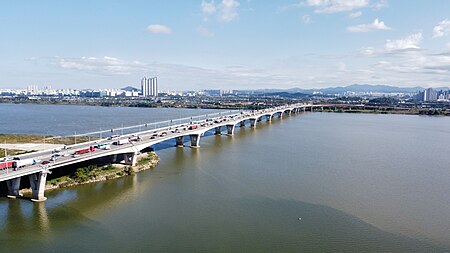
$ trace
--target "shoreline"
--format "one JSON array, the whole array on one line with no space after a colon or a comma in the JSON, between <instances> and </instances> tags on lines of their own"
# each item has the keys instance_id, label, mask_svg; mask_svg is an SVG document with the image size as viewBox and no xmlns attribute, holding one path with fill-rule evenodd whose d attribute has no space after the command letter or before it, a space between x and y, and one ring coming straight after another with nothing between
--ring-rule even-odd
<instances>
[{"instance_id":1,"label":"shoreline","mask_svg":"<svg viewBox=\"0 0 450 253\"><path fill-rule=\"evenodd\" d=\"M47 181L46 184L45 191L66 188L79 185L101 182L120 178L131 175L146 170L155 168L159 164L160 160L159 156L153 151L138 155L138 161L136 166L130 166L122 164L111 164L100 166L95 165L79 168L72 174L55 178ZM20 193L26 196L31 194L31 188L25 188L20 190Z\"/></svg>"}]
</instances>

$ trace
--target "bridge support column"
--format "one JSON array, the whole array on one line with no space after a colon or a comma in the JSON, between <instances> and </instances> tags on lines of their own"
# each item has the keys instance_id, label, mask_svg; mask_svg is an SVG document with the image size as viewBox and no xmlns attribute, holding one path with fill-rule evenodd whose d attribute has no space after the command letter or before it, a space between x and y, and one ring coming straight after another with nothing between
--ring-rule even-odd
<instances>
[{"instance_id":1,"label":"bridge support column","mask_svg":"<svg viewBox=\"0 0 450 253\"><path fill-rule=\"evenodd\" d=\"M255 119L250 119L250 127L253 128L256 126L257 120Z\"/></svg>"},{"instance_id":2,"label":"bridge support column","mask_svg":"<svg viewBox=\"0 0 450 253\"><path fill-rule=\"evenodd\" d=\"M19 177L17 178L11 179L6 181L7 185L7 197L10 198L14 198L23 196L19 193L20 188L20 184L21 178Z\"/></svg>"},{"instance_id":3,"label":"bridge support column","mask_svg":"<svg viewBox=\"0 0 450 253\"><path fill-rule=\"evenodd\" d=\"M191 148L197 148L201 146L199 144L200 140L200 134L191 134L190 136L191 144Z\"/></svg>"},{"instance_id":4,"label":"bridge support column","mask_svg":"<svg viewBox=\"0 0 450 253\"><path fill-rule=\"evenodd\" d=\"M124 161L126 165L135 166L137 165L137 154L135 153L125 153L124 156Z\"/></svg>"},{"instance_id":5,"label":"bridge support column","mask_svg":"<svg viewBox=\"0 0 450 253\"><path fill-rule=\"evenodd\" d=\"M174 146L178 147L182 147L184 146L183 142L184 144L184 136L179 136L175 138L176 142L176 145Z\"/></svg>"},{"instance_id":6,"label":"bridge support column","mask_svg":"<svg viewBox=\"0 0 450 253\"><path fill-rule=\"evenodd\" d=\"M265 114L266 120L267 122L271 122L272 118L272 115L268 114L266 116Z\"/></svg>"},{"instance_id":7,"label":"bridge support column","mask_svg":"<svg viewBox=\"0 0 450 253\"><path fill-rule=\"evenodd\" d=\"M29 175L30 184L32 191L32 201L39 202L45 201L47 199L44 195L46 183L47 171L42 171L44 172L40 172L33 174Z\"/></svg>"},{"instance_id":8,"label":"bridge support column","mask_svg":"<svg viewBox=\"0 0 450 253\"><path fill-rule=\"evenodd\" d=\"M215 133L216 135L220 135L221 133L221 126L217 126L219 127L215 127Z\"/></svg>"},{"instance_id":9,"label":"bridge support column","mask_svg":"<svg viewBox=\"0 0 450 253\"><path fill-rule=\"evenodd\" d=\"M234 124L232 125L226 125L227 129L227 134L229 135L233 135L234 133L235 126Z\"/></svg>"},{"instance_id":10,"label":"bridge support column","mask_svg":"<svg viewBox=\"0 0 450 253\"><path fill-rule=\"evenodd\" d=\"M283 118L283 114L284 112L283 111L279 113L279 118L282 119Z\"/></svg>"},{"instance_id":11,"label":"bridge support column","mask_svg":"<svg viewBox=\"0 0 450 253\"><path fill-rule=\"evenodd\" d=\"M307 111L306 110L306 107L303 107L303 112Z\"/></svg>"},{"instance_id":12,"label":"bridge support column","mask_svg":"<svg viewBox=\"0 0 450 253\"><path fill-rule=\"evenodd\" d=\"M245 120L244 120L240 122L240 127L245 127Z\"/></svg>"}]
</instances>

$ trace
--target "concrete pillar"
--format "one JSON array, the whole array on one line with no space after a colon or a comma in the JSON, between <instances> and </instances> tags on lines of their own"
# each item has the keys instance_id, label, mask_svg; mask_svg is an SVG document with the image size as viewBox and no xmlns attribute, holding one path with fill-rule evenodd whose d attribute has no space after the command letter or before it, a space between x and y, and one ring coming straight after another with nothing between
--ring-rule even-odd
<instances>
[{"instance_id":1,"label":"concrete pillar","mask_svg":"<svg viewBox=\"0 0 450 253\"><path fill-rule=\"evenodd\" d=\"M266 116L265 114L266 120L267 122L271 122L272 118L272 115L268 114Z\"/></svg>"},{"instance_id":2,"label":"concrete pillar","mask_svg":"<svg viewBox=\"0 0 450 253\"><path fill-rule=\"evenodd\" d=\"M174 146L178 147L182 147L184 146L183 142L184 144L184 136L179 136L175 138L176 142L176 145Z\"/></svg>"},{"instance_id":3,"label":"concrete pillar","mask_svg":"<svg viewBox=\"0 0 450 253\"><path fill-rule=\"evenodd\" d=\"M126 165L135 166L137 165L137 154L135 153L125 153L124 156L124 161Z\"/></svg>"},{"instance_id":4,"label":"concrete pillar","mask_svg":"<svg viewBox=\"0 0 450 253\"><path fill-rule=\"evenodd\" d=\"M251 128L255 127L257 122L256 119L252 118L250 120L250 127L253 127Z\"/></svg>"},{"instance_id":5,"label":"concrete pillar","mask_svg":"<svg viewBox=\"0 0 450 253\"><path fill-rule=\"evenodd\" d=\"M221 126L217 126L216 128L215 126L215 133L216 135L220 135L221 133Z\"/></svg>"},{"instance_id":6,"label":"concrete pillar","mask_svg":"<svg viewBox=\"0 0 450 253\"><path fill-rule=\"evenodd\" d=\"M244 120L240 122L240 127L245 127L245 120Z\"/></svg>"},{"instance_id":7,"label":"concrete pillar","mask_svg":"<svg viewBox=\"0 0 450 253\"><path fill-rule=\"evenodd\" d=\"M283 111L282 110L279 114L279 118L282 119L283 115Z\"/></svg>"},{"instance_id":8,"label":"concrete pillar","mask_svg":"<svg viewBox=\"0 0 450 253\"><path fill-rule=\"evenodd\" d=\"M32 191L32 199L30 200L37 202L45 201L47 199L44 195L46 183L47 172L45 170L44 172L40 172L33 174L29 175L30 184Z\"/></svg>"},{"instance_id":9,"label":"concrete pillar","mask_svg":"<svg viewBox=\"0 0 450 253\"><path fill-rule=\"evenodd\" d=\"M200 147L199 143L200 139L200 135L198 134L191 134L190 136L191 144L191 148L196 148Z\"/></svg>"},{"instance_id":10,"label":"concrete pillar","mask_svg":"<svg viewBox=\"0 0 450 253\"><path fill-rule=\"evenodd\" d=\"M226 125L227 129L227 134L229 135L233 135L234 133L235 126L234 124L232 125Z\"/></svg>"},{"instance_id":11,"label":"concrete pillar","mask_svg":"<svg viewBox=\"0 0 450 253\"><path fill-rule=\"evenodd\" d=\"M303 107L303 112L307 111L306 110L306 107Z\"/></svg>"},{"instance_id":12,"label":"concrete pillar","mask_svg":"<svg viewBox=\"0 0 450 253\"><path fill-rule=\"evenodd\" d=\"M23 195L19 193L20 188L20 184L21 178L19 177L17 178L11 179L6 181L7 185L7 197L9 198L13 198L20 197Z\"/></svg>"}]
</instances>

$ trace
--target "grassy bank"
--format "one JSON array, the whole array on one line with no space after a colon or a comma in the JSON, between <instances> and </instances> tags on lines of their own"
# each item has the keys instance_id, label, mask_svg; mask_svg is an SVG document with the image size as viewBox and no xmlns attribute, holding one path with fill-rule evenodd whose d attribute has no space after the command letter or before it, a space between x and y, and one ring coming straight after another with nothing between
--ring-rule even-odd
<instances>
[{"instance_id":1,"label":"grassy bank","mask_svg":"<svg viewBox=\"0 0 450 253\"><path fill-rule=\"evenodd\" d=\"M120 164L110 164L102 166L92 165L76 169L72 174L48 180L46 186L46 190L69 187L77 185L90 183L103 181L118 178L136 173L136 172L148 169L154 168L159 162L159 157L153 152L148 152L150 153L143 154L138 157L138 161L136 166L128 166ZM29 193L30 189L26 189L22 191L25 193Z\"/></svg>"}]
</instances>

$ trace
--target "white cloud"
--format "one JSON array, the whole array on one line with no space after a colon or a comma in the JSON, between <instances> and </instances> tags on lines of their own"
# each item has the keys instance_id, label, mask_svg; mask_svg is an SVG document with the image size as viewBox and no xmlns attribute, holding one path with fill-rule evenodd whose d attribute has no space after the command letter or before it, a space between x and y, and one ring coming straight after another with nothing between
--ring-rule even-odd
<instances>
[{"instance_id":1,"label":"white cloud","mask_svg":"<svg viewBox=\"0 0 450 253\"><path fill-rule=\"evenodd\" d=\"M205 1L203 0L201 4L201 8L203 13L206 15L210 15L216 12L216 6L214 1L209 1L211 2Z\"/></svg>"},{"instance_id":2,"label":"white cloud","mask_svg":"<svg viewBox=\"0 0 450 253\"><path fill-rule=\"evenodd\" d=\"M197 27L196 30L200 35L207 37L213 37L215 35L214 32L211 31L204 27L200 26L201 27Z\"/></svg>"},{"instance_id":3,"label":"white cloud","mask_svg":"<svg viewBox=\"0 0 450 253\"><path fill-rule=\"evenodd\" d=\"M351 19L359 17L363 14L362 13L361 11L356 11L358 12L353 12L349 14L349 18L353 18Z\"/></svg>"},{"instance_id":4,"label":"white cloud","mask_svg":"<svg viewBox=\"0 0 450 253\"><path fill-rule=\"evenodd\" d=\"M423 38L422 34L423 33L419 32L410 35L405 38L393 41L389 40L386 41L385 48L388 51L403 50L412 49L420 49L419 43L420 44Z\"/></svg>"},{"instance_id":5,"label":"white cloud","mask_svg":"<svg viewBox=\"0 0 450 253\"><path fill-rule=\"evenodd\" d=\"M215 14L217 19L222 22L229 22L234 20L238 17L238 13L237 10L240 5L239 1L235 0L223 0L218 4L217 4L213 1L208 2L208 1L203 0L201 4L201 9L204 16L204 21L207 21L209 17L210 16Z\"/></svg>"},{"instance_id":6,"label":"white cloud","mask_svg":"<svg viewBox=\"0 0 450 253\"><path fill-rule=\"evenodd\" d=\"M238 17L237 8L239 7L240 3L236 0L222 0L222 2L219 6L219 13L220 11L219 20L220 20L224 22L228 22L232 21L236 18Z\"/></svg>"},{"instance_id":7,"label":"white cloud","mask_svg":"<svg viewBox=\"0 0 450 253\"><path fill-rule=\"evenodd\" d=\"M59 57L54 57L50 58L50 63L52 64L68 70L74 70L96 74L103 75L129 75L133 73L142 71L147 68L146 64L142 63L138 61L125 61L113 57L105 56L100 58L96 57L83 57L79 58Z\"/></svg>"},{"instance_id":8,"label":"white cloud","mask_svg":"<svg viewBox=\"0 0 450 253\"><path fill-rule=\"evenodd\" d=\"M377 2L373 5L373 7L374 9L378 10L388 6L387 0L381 0Z\"/></svg>"},{"instance_id":9,"label":"white cloud","mask_svg":"<svg viewBox=\"0 0 450 253\"><path fill-rule=\"evenodd\" d=\"M306 0L305 5L307 6L316 8L315 11L317 13L333 13L351 11L358 9L364 8L369 6L369 0Z\"/></svg>"},{"instance_id":10,"label":"white cloud","mask_svg":"<svg viewBox=\"0 0 450 253\"><path fill-rule=\"evenodd\" d=\"M368 24L362 24L354 26L351 26L347 28L347 31L352 32L368 32L378 30L391 30L391 28L385 25L385 23L377 18L372 23Z\"/></svg>"},{"instance_id":11,"label":"white cloud","mask_svg":"<svg viewBox=\"0 0 450 253\"><path fill-rule=\"evenodd\" d=\"M169 27L159 24L152 24L147 27L147 31L148 31L152 33L159 34L171 34L172 32L172 31Z\"/></svg>"},{"instance_id":12,"label":"white cloud","mask_svg":"<svg viewBox=\"0 0 450 253\"><path fill-rule=\"evenodd\" d=\"M308 24L312 22L311 16L306 14L302 16L302 21L304 24Z\"/></svg>"},{"instance_id":13,"label":"white cloud","mask_svg":"<svg viewBox=\"0 0 450 253\"><path fill-rule=\"evenodd\" d=\"M433 38L436 38L441 37L450 33L450 20L446 19L444 20L443 20L436 25L433 30Z\"/></svg>"}]
</instances>

